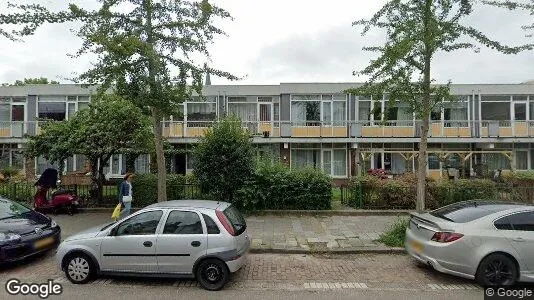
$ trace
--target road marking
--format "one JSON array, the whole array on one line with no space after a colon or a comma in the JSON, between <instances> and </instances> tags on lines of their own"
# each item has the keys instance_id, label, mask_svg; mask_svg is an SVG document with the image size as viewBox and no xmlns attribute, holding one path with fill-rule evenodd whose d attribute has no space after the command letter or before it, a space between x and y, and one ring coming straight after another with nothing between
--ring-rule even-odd
<instances>
[{"instance_id":1,"label":"road marking","mask_svg":"<svg viewBox=\"0 0 534 300\"><path fill-rule=\"evenodd\" d=\"M326 282L319 283L313 282L311 283L304 283L303 286L304 289L358 289L366 289L369 287L364 283L339 282L329 283L324 283Z\"/></svg>"},{"instance_id":2,"label":"road marking","mask_svg":"<svg viewBox=\"0 0 534 300\"><path fill-rule=\"evenodd\" d=\"M472 284L427 284L427 288L429 288L433 290L469 290L480 289L480 287L476 285Z\"/></svg>"}]
</instances>

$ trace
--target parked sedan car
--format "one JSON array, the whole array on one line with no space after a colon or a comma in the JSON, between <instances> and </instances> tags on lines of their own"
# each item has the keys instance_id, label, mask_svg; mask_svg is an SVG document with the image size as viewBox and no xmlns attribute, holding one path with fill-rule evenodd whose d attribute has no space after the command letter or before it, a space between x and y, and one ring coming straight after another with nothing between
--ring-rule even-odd
<instances>
[{"instance_id":1,"label":"parked sedan car","mask_svg":"<svg viewBox=\"0 0 534 300\"><path fill-rule=\"evenodd\" d=\"M180 200L163 202L151 205L118 222L96 227L68 238L60 244L57 253L57 263L72 283L86 283L96 274L133 275L186 278L196 278L205 289L212 290L219 290L226 284L230 274L240 269L245 263L245 256L250 245L250 240L247 233L245 220L235 207L225 202L194 200Z\"/></svg>"},{"instance_id":2,"label":"parked sedan car","mask_svg":"<svg viewBox=\"0 0 534 300\"><path fill-rule=\"evenodd\" d=\"M423 263L430 265L437 271L471 279L475 279L484 286L497 285L514 285L517 281L528 282L534 282L534 206L521 204L491 201L467 201L446 206L428 213L412 213L406 233L406 249L411 256Z\"/></svg>"},{"instance_id":3,"label":"parked sedan car","mask_svg":"<svg viewBox=\"0 0 534 300\"><path fill-rule=\"evenodd\" d=\"M61 231L60 227L50 218L27 207L4 198L0 198L0 263L7 263L22 260L28 257L39 254L54 248L59 244Z\"/></svg>"}]
</instances>

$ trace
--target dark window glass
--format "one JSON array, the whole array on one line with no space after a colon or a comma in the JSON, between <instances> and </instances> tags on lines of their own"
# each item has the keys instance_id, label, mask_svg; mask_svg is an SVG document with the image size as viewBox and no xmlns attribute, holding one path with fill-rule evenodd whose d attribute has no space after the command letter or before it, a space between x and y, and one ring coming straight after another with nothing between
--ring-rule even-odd
<instances>
[{"instance_id":1,"label":"dark window glass","mask_svg":"<svg viewBox=\"0 0 534 300\"><path fill-rule=\"evenodd\" d=\"M194 212L180 211L175 210L170 213L167 219L164 229L163 234L202 234L203 232L201 221L197 213Z\"/></svg>"},{"instance_id":2,"label":"dark window glass","mask_svg":"<svg viewBox=\"0 0 534 300\"><path fill-rule=\"evenodd\" d=\"M461 223L471 222L472 221L503 210L519 207L523 207L519 205L504 204L490 201L468 201L466 202L461 202L446 206L431 212L431 215L454 222Z\"/></svg>"},{"instance_id":3,"label":"dark window glass","mask_svg":"<svg viewBox=\"0 0 534 300\"><path fill-rule=\"evenodd\" d=\"M245 219L241 213L233 206L230 206L223 212L230 222L234 229L237 235L238 235L245 231L246 229L246 223Z\"/></svg>"},{"instance_id":4,"label":"dark window glass","mask_svg":"<svg viewBox=\"0 0 534 300\"><path fill-rule=\"evenodd\" d=\"M121 236L128 235L148 235L155 234L155 232L162 215L162 211L159 210L155 211L151 211L139 214L125 221L120 224L117 230L117 235Z\"/></svg>"},{"instance_id":5,"label":"dark window glass","mask_svg":"<svg viewBox=\"0 0 534 300\"><path fill-rule=\"evenodd\" d=\"M204 214L203 215L204 221L205 221L208 233L209 234L219 234L220 232L219 228L212 218Z\"/></svg>"},{"instance_id":6,"label":"dark window glass","mask_svg":"<svg viewBox=\"0 0 534 300\"><path fill-rule=\"evenodd\" d=\"M512 230L512 226L511 225L508 217L504 217L494 222L495 227L500 230Z\"/></svg>"},{"instance_id":7,"label":"dark window glass","mask_svg":"<svg viewBox=\"0 0 534 300\"><path fill-rule=\"evenodd\" d=\"M41 119L49 119L57 121L61 121L65 120L66 114L66 103L64 102L39 102L38 105L38 117Z\"/></svg>"},{"instance_id":8,"label":"dark window glass","mask_svg":"<svg viewBox=\"0 0 534 300\"><path fill-rule=\"evenodd\" d=\"M534 212L523 212L525 213L520 213L512 215L508 217L512 226L513 230L524 231L534 231Z\"/></svg>"}]
</instances>

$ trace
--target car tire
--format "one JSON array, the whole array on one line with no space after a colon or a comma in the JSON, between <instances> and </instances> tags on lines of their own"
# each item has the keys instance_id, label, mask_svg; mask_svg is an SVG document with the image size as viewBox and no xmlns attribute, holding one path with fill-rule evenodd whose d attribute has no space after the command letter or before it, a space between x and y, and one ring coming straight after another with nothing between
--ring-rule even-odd
<instances>
[{"instance_id":1,"label":"car tire","mask_svg":"<svg viewBox=\"0 0 534 300\"><path fill-rule=\"evenodd\" d=\"M502 254L496 253L490 255L483 259L479 266L475 277L476 277L477 282L483 286L494 286L498 285L505 286L514 285L518 277L518 271L515 263L509 256Z\"/></svg>"},{"instance_id":2,"label":"car tire","mask_svg":"<svg viewBox=\"0 0 534 300\"><path fill-rule=\"evenodd\" d=\"M216 291L222 289L227 282L229 278L229 272L228 268L224 262L218 259L206 259L199 264L196 270L196 278L203 288L207 289L205 290Z\"/></svg>"},{"instance_id":3,"label":"car tire","mask_svg":"<svg viewBox=\"0 0 534 300\"><path fill-rule=\"evenodd\" d=\"M64 271L66 276L72 283L77 284L82 284L86 283L91 280L95 273L95 266L93 262L89 256L85 254L81 253L76 253L69 256L65 261Z\"/></svg>"}]
</instances>

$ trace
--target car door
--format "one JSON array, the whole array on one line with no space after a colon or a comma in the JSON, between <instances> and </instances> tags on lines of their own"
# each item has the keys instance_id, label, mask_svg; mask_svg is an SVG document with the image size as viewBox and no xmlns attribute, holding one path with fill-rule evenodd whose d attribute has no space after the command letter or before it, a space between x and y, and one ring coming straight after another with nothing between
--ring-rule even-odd
<instances>
[{"instance_id":1,"label":"car door","mask_svg":"<svg viewBox=\"0 0 534 300\"><path fill-rule=\"evenodd\" d=\"M121 222L111 230L110 235L104 237L101 246L101 270L106 271L133 272L138 273L157 272L156 243L156 231L163 215L163 210L152 210L137 214Z\"/></svg>"},{"instance_id":2,"label":"car door","mask_svg":"<svg viewBox=\"0 0 534 300\"><path fill-rule=\"evenodd\" d=\"M192 274L193 266L196 260L207 253L207 237L203 222L198 212L189 210L170 210L160 234L157 237L156 251L158 264L158 273Z\"/></svg>"},{"instance_id":3,"label":"car door","mask_svg":"<svg viewBox=\"0 0 534 300\"><path fill-rule=\"evenodd\" d=\"M509 215L499 221L500 223L504 223L507 225L502 229L507 229L505 233L506 238L518 253L521 259L520 266L521 271L526 271L530 273L534 272L534 211L528 211L526 212L520 212ZM496 221L496 226L498 225Z\"/></svg>"}]
</instances>

